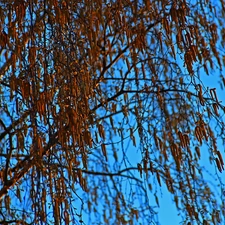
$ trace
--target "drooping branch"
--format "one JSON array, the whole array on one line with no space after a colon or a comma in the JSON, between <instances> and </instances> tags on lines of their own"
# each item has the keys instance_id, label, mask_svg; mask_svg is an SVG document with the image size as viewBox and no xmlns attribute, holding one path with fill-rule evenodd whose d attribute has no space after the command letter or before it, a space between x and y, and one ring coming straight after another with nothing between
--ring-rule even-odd
<instances>
[{"instance_id":1,"label":"drooping branch","mask_svg":"<svg viewBox=\"0 0 225 225\"><path fill-rule=\"evenodd\" d=\"M155 87L151 88L153 89L148 88L150 89L143 88L142 90L121 90L118 92L113 96L108 98L103 102L100 103L91 110L91 111L95 111L101 107L102 107L109 102L116 99L117 98L122 95L126 93L128 94L132 93L136 93L141 94L141 93L150 94L167 93L171 92L175 92L189 94L189 95L194 97L198 98L200 97L196 94L194 94L194 93L184 89L170 89L172 88L155 90L154 91ZM204 97L204 100L207 101L215 101L215 99L209 98ZM222 108L224 107L221 104L217 103Z\"/></svg>"},{"instance_id":2,"label":"drooping branch","mask_svg":"<svg viewBox=\"0 0 225 225\"><path fill-rule=\"evenodd\" d=\"M0 134L0 141L13 129L25 120L27 116L28 117L29 116L32 110L33 109L28 109L30 110L26 110L20 118L15 121L9 126L8 126L6 130Z\"/></svg>"},{"instance_id":3,"label":"drooping branch","mask_svg":"<svg viewBox=\"0 0 225 225\"><path fill-rule=\"evenodd\" d=\"M36 164L37 160L37 156L40 156L38 152L38 149L34 149L29 152L36 152L36 155L29 155L25 157L22 161L18 162L16 166L8 170L8 173L14 173L13 177L4 184L0 191L0 200L5 196L10 188L11 188L27 174L32 167ZM48 143L44 148L41 154L41 157L42 157L46 155L49 151L58 141L58 132L56 132L53 136L49 138L49 142Z\"/></svg>"},{"instance_id":4,"label":"drooping branch","mask_svg":"<svg viewBox=\"0 0 225 225\"><path fill-rule=\"evenodd\" d=\"M137 181L138 182L142 182L141 180L136 177L128 175L125 174L125 173L133 171L140 172L140 168L136 167L128 167L121 170L116 171L118 172L103 172L91 170L86 169L74 168L73 167L73 171L77 172L79 171L83 174L87 174L97 176L114 177L118 176L123 177L128 179L132 179ZM156 172L160 174L161 174L162 177L166 178L166 174L161 170L153 168L148 168L146 169L152 173L152 174ZM68 166L63 165L61 164L49 163L47 164L52 166L52 168L57 167L64 168L68 170L69 170Z\"/></svg>"}]
</instances>

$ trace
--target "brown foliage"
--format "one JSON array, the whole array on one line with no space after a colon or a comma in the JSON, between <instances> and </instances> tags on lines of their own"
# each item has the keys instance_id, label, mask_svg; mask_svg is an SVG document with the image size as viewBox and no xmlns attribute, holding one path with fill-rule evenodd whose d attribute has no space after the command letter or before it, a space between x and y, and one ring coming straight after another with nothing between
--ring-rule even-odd
<instances>
[{"instance_id":1,"label":"brown foliage","mask_svg":"<svg viewBox=\"0 0 225 225\"><path fill-rule=\"evenodd\" d=\"M225 42L224 21L225 10L223 1L207 1L123 0L113 1L87 0L83 1L55 0L25 0L15 1L11 0L0 3L0 143L0 223L31 224L83 224L85 213L100 224L150 224L156 220L153 210L155 203L149 202L149 196L154 196L157 205L160 206L157 191L163 184L173 197L177 210L181 212L184 224L189 224L191 220L198 224L223 224L225 212L223 185L219 178L218 196L213 190L215 186L208 183L205 178L207 171L201 161L207 150L209 161L216 169L216 177L221 178L217 172L224 172L223 150L216 147L225 141L223 118L224 107L217 95L217 88L213 87L207 88L204 83L205 73L210 76L223 70L225 58L222 48ZM221 84L223 88L225 78L221 75Z\"/></svg>"}]
</instances>

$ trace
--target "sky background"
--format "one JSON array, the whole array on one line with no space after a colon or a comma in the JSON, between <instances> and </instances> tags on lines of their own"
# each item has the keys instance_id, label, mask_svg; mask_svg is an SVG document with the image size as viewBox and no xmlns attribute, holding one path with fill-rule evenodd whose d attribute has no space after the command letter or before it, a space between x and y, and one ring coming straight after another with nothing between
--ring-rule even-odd
<instances>
[{"instance_id":1,"label":"sky background","mask_svg":"<svg viewBox=\"0 0 225 225\"><path fill-rule=\"evenodd\" d=\"M174 202L173 201L173 197L168 191L166 185L162 182L162 187L158 189L158 197L160 208L154 208L157 213L158 211L158 219L161 225L178 225L182 224L183 225L181 215L179 215ZM209 161L208 147L204 143L201 149L201 157L200 161L201 165L205 167L208 171L208 173L204 173L206 179L213 185L217 183L217 175L219 174L220 179L225 183L225 170L220 174L214 164L211 165ZM222 90L219 83L221 74L224 74L225 70L223 67L223 70L214 72L209 76L202 72L201 78L206 88L216 88L217 92L218 99L224 103L225 103L225 99L224 90ZM128 153L131 164L136 165L141 161L141 157L140 153L137 149L138 147L134 147L131 143ZM155 198L153 193L149 193L149 201L151 206L156 206ZM224 147L221 143L218 148L225 159ZM137 146L139 145L139 139L137 135L136 136ZM223 111L219 111L220 115L224 115ZM139 172L136 177L140 178ZM83 218L85 222L85 212ZM91 223L86 222L87 225ZM211 189L214 190L214 187ZM122 116L120 119L122 120ZM212 126L213 128L213 123Z\"/></svg>"},{"instance_id":2,"label":"sky background","mask_svg":"<svg viewBox=\"0 0 225 225\"><path fill-rule=\"evenodd\" d=\"M161 193L159 188L159 195L158 195L160 207L161 208L155 210L158 211L158 218L161 224L162 225L177 225L182 221L180 216L177 216L178 212L174 203L172 200L172 196L168 193L167 189L164 184L162 184ZM224 90L221 90L220 84L217 82L220 80L219 77L221 73L225 75L225 70L224 67L222 72L218 70L216 72L210 73L210 77L204 73L201 74L201 78L204 83L206 87L213 88L215 87L217 89L217 93L219 100L223 101L224 104L225 102L225 95ZM209 172L211 172L213 176L208 176L207 174L207 179L213 183L215 183L216 177L216 173L214 165L210 165L208 155L208 151L207 146L203 146L205 147L201 149L201 161L202 165L203 165L208 168ZM135 165L140 162L141 157L140 154L134 146L130 150L131 154L130 159L133 163ZM154 197L154 196L149 195L150 205L156 205ZM219 148L224 158L225 158L224 150L224 146L221 145L217 147ZM225 172L223 171L220 175L220 176L224 183L225 183ZM88 221L85 221L85 213L83 218L87 225L89 225ZM0 68L2 64L3 63L4 63L0 57ZM220 112L221 114L224 112ZM138 141L138 137L136 137L137 139ZM138 147L138 142L137 145Z\"/></svg>"},{"instance_id":3,"label":"sky background","mask_svg":"<svg viewBox=\"0 0 225 225\"><path fill-rule=\"evenodd\" d=\"M161 225L178 225L181 221L180 216L178 216L178 212L175 205L171 200L171 196L168 192L164 185L162 189L163 194L161 198L159 198L160 203L159 216L159 220L161 223ZM221 81L220 76L221 74L225 75L225 70L224 66L222 71L217 70L213 72L210 72L210 76L209 76L205 73L202 70L201 77L201 78L206 88L207 87L212 88L216 88L217 92L217 96L220 102L221 100L224 106L225 104L225 90L222 90L220 85ZM216 172L217 172L219 173L221 180L225 183L225 170L221 173L215 170L215 167L209 163L209 160L208 147L204 144L202 149L201 147L201 164L205 166L211 174L212 176L205 174L207 179L213 183L214 184L215 184L217 177L217 176ZM218 144L218 149L220 150L224 160L225 160L225 151L224 147L221 142L219 146ZM223 113L221 109L219 112L221 116L225 114ZM223 117L223 121L225 120L224 116Z\"/></svg>"},{"instance_id":4,"label":"sky background","mask_svg":"<svg viewBox=\"0 0 225 225\"><path fill-rule=\"evenodd\" d=\"M158 213L158 218L161 225L176 225L180 224L182 220L178 213L178 212L174 203L172 200L172 196L168 192L166 187L163 183L161 189L158 189L158 196L160 207L159 209L155 208ZM213 88L215 87L217 90L217 95L219 100L225 103L225 99L224 90L221 89L219 82L219 76L224 73L225 69L223 67L223 71L217 71L209 74L211 75L209 76L202 72L201 78L206 87ZM213 176L207 175L207 178L213 183L215 183L216 177L216 173L214 165L210 165L208 151L207 146L204 146L201 150L201 162L209 171ZM131 153L130 157L130 161L135 165L140 162L141 158L140 152L138 152L136 148L131 145L130 153ZM154 196L150 194L149 196L150 204L156 206L156 204ZM224 158L225 157L224 150L224 146L221 145L217 147L221 152ZM86 225L90 225L84 212L83 218ZM225 175L223 171L220 175L223 182L225 183ZM139 142L136 135L137 147ZM3 62L0 58L0 67ZM224 113L220 111L221 115ZM139 176L139 174L136 175Z\"/></svg>"},{"instance_id":5,"label":"sky background","mask_svg":"<svg viewBox=\"0 0 225 225\"><path fill-rule=\"evenodd\" d=\"M158 197L159 199L160 208L156 210L158 213L159 222L163 225L177 225L182 224L182 220L180 215L178 215L179 212L177 211L175 203L172 200L172 195L168 192L167 188L163 183L161 190L161 195L160 193ZM212 88L216 88L217 92L217 96L220 102L221 100L224 106L225 104L225 90L222 90L220 85L221 81L220 76L221 74L225 75L225 69L223 66L222 71L217 70L213 72L210 72L210 76L209 76L203 71L202 70L201 77L201 78L206 88L207 87ZM204 143L201 149L201 160L200 158L201 165L205 166L208 170L211 175L207 174L205 174L207 180L208 180L213 183L214 185L217 179L217 174L218 172L219 176L225 185L225 170L221 173L219 173L215 166L210 164L209 159L208 148ZM224 160L225 160L225 151L224 147L221 142L219 146L218 144L218 149L220 150ZM225 113L221 110L219 112L221 116ZM154 196L151 201L155 204ZM224 116L223 117L223 121L225 120Z\"/></svg>"}]
</instances>

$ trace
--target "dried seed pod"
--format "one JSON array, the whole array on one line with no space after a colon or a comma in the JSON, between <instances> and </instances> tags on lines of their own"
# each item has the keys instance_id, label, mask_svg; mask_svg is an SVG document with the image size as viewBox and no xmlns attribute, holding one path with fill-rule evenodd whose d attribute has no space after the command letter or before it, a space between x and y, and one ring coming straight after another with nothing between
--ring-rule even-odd
<instances>
[{"instance_id":1,"label":"dried seed pod","mask_svg":"<svg viewBox=\"0 0 225 225\"><path fill-rule=\"evenodd\" d=\"M217 151L217 156L218 154L219 159L222 169L224 169L223 166L224 166L224 162L221 154L220 151Z\"/></svg>"},{"instance_id":2,"label":"dried seed pod","mask_svg":"<svg viewBox=\"0 0 225 225\"><path fill-rule=\"evenodd\" d=\"M195 150L196 152L199 159L200 159L201 156L200 149L197 145L195 148Z\"/></svg>"},{"instance_id":3,"label":"dried seed pod","mask_svg":"<svg viewBox=\"0 0 225 225\"><path fill-rule=\"evenodd\" d=\"M222 172L222 168L220 162L218 158L214 159L216 160L217 167L220 172Z\"/></svg>"}]
</instances>

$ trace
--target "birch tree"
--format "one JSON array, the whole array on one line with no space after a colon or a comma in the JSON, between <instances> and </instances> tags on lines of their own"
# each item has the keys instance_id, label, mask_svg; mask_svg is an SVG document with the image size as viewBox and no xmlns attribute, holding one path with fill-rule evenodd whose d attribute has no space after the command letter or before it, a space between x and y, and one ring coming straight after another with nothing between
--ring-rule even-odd
<instances>
[{"instance_id":1,"label":"birch tree","mask_svg":"<svg viewBox=\"0 0 225 225\"><path fill-rule=\"evenodd\" d=\"M221 175L224 169L223 155L224 151L224 104L217 94L225 85L224 71L225 57L225 14L224 1L201 0L197 1L183 0L117 0L113 1L91 0L70 1L66 0L23 0L11 1L1 0L0 5L0 154L0 224L156 224L161 187L165 187L173 200L183 224L224 224L225 207L224 190ZM206 76L219 82L217 86L208 86L205 82ZM207 155L207 162L202 160ZM214 182L209 182L209 175Z\"/></svg>"}]
</instances>

